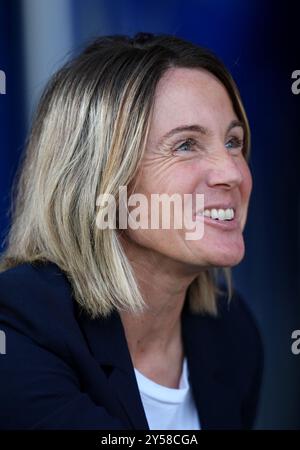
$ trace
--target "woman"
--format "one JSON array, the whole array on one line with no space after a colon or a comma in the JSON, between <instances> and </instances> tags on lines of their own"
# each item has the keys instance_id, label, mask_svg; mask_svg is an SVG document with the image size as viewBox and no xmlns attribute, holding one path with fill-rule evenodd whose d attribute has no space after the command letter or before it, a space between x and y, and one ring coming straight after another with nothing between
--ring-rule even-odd
<instances>
[{"instance_id":1,"label":"woman","mask_svg":"<svg viewBox=\"0 0 300 450\"><path fill-rule=\"evenodd\" d=\"M0 287L0 328L6 336L6 353L1 355L0 420L1 428L170 429L192 429L251 428L254 423L262 374L262 348L256 326L243 301L230 286L230 268L240 262L244 254L243 232L251 189L251 177L248 165L250 139L247 118L235 83L223 64L211 52L172 36L140 33L133 38L122 36L100 37L53 76L41 98L18 179L12 222L1 264ZM101 227L107 210L98 198L108 195L119 201L120 186L128 188L128 195L139 194L149 200L153 194L191 196L193 218L204 226L204 234L197 239L186 239L187 227L121 227L117 215L115 227ZM229 296L219 285L219 270L226 274ZM204 207L196 209L194 203L198 194L204 195ZM133 202L125 203L125 212L131 219Z\"/></svg>"}]
</instances>

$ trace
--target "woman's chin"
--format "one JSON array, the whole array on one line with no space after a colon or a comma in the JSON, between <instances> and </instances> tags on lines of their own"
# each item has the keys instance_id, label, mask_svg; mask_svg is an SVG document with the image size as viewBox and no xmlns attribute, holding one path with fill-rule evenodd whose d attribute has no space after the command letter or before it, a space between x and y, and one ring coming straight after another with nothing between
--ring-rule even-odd
<instances>
[{"instance_id":1,"label":"woman's chin","mask_svg":"<svg viewBox=\"0 0 300 450\"><path fill-rule=\"evenodd\" d=\"M232 267L240 263L242 260L244 256L244 247L240 249L239 250L223 252L220 251L211 257L212 266L219 267Z\"/></svg>"},{"instance_id":2,"label":"woman's chin","mask_svg":"<svg viewBox=\"0 0 300 450\"><path fill-rule=\"evenodd\" d=\"M240 263L244 257L245 251L244 243L240 241L240 243L233 246L229 248L227 247L222 247L212 248L205 252L201 252L201 256L199 253L199 264L200 260L204 262L204 266L209 267L232 267Z\"/></svg>"}]
</instances>

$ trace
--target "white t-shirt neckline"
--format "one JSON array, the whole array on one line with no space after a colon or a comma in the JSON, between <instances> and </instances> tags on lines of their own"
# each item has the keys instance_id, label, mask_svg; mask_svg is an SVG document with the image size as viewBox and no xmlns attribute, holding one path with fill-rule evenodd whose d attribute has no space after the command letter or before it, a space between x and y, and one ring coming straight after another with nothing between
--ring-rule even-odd
<instances>
[{"instance_id":1,"label":"white t-shirt neckline","mask_svg":"<svg viewBox=\"0 0 300 450\"><path fill-rule=\"evenodd\" d=\"M182 402L187 394L189 387L187 379L187 361L185 357L183 363L183 368L179 384L179 388L171 388L157 383L145 376L135 368L135 371L137 378L141 385L141 391L145 393L150 397L168 403L173 403L177 404Z\"/></svg>"},{"instance_id":2,"label":"white t-shirt neckline","mask_svg":"<svg viewBox=\"0 0 300 450\"><path fill-rule=\"evenodd\" d=\"M191 430L200 429L200 423L197 411L189 384L187 358L185 357L183 361L183 366L179 386L178 388L170 388L157 383L145 376L135 368L134 369L139 390L148 423L150 429L156 429L167 430L165 429L182 430L189 429Z\"/></svg>"}]
</instances>

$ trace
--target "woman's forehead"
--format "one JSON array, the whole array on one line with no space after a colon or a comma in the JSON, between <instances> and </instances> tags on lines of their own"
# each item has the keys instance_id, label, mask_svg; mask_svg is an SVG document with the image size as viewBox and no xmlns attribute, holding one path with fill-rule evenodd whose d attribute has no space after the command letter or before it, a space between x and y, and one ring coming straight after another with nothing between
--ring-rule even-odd
<instances>
[{"instance_id":1,"label":"woman's forehead","mask_svg":"<svg viewBox=\"0 0 300 450\"><path fill-rule=\"evenodd\" d=\"M150 131L161 134L167 132L169 128L179 127L185 124L197 124L209 128L218 122L223 123L225 127L231 121L237 118L234 112L230 98L223 84L212 74L206 70L185 68L171 68L165 74L159 82L157 87L154 104Z\"/></svg>"}]
</instances>

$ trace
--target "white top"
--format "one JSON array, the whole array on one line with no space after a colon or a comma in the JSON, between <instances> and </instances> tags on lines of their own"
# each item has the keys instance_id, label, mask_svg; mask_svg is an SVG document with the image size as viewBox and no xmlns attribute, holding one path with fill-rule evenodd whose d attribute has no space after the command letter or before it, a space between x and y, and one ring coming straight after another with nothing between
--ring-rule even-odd
<instances>
[{"instance_id":1,"label":"white top","mask_svg":"<svg viewBox=\"0 0 300 450\"><path fill-rule=\"evenodd\" d=\"M182 374L180 380L179 389L171 388L158 384L146 377L140 372L134 368L137 381L143 405L150 430L200 430L200 423L197 411L194 402L188 379L188 370L186 357L184 358Z\"/></svg>"}]
</instances>

